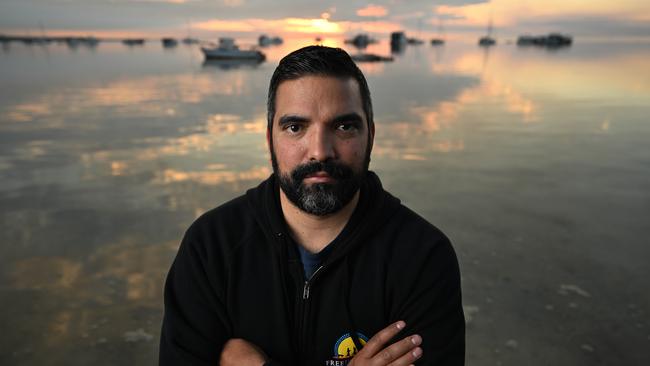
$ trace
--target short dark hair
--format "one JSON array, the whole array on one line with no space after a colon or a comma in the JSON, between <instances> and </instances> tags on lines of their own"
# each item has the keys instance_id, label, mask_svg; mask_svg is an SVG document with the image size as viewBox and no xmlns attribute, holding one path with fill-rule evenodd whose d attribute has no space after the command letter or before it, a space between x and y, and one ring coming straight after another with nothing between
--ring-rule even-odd
<instances>
[{"instance_id":1,"label":"short dark hair","mask_svg":"<svg viewBox=\"0 0 650 366\"><path fill-rule=\"evenodd\" d=\"M282 58L271 78L267 101L267 109L268 131L272 130L275 108L275 101L278 86L284 81L297 79L304 76L328 76L340 78L354 78L359 85L362 105L369 127L374 124L371 99L368 84L363 74L348 54L343 49L316 45L312 45L294 51Z\"/></svg>"}]
</instances>

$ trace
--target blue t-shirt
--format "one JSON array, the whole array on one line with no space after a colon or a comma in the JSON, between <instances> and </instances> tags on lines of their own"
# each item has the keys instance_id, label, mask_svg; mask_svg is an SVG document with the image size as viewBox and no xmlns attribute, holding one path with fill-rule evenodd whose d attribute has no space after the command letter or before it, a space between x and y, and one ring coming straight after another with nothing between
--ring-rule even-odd
<instances>
[{"instance_id":1,"label":"blue t-shirt","mask_svg":"<svg viewBox=\"0 0 650 366\"><path fill-rule=\"evenodd\" d=\"M298 248L303 266L306 279L310 279L314 272L318 269L329 253L332 249L332 245L327 246L318 253L311 253L302 246L298 244L296 244Z\"/></svg>"}]
</instances>

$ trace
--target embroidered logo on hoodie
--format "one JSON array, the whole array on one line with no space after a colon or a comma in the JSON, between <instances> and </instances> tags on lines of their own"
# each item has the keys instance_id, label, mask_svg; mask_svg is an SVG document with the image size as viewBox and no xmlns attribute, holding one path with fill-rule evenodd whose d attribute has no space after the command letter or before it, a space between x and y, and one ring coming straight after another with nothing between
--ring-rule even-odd
<instances>
[{"instance_id":1,"label":"embroidered logo on hoodie","mask_svg":"<svg viewBox=\"0 0 650 366\"><path fill-rule=\"evenodd\" d=\"M334 345L333 356L330 360L325 361L325 366L342 366L347 365L352 358L359 352L349 332L339 338ZM362 346L366 344L369 339L364 335L362 333L356 332L359 341Z\"/></svg>"}]
</instances>

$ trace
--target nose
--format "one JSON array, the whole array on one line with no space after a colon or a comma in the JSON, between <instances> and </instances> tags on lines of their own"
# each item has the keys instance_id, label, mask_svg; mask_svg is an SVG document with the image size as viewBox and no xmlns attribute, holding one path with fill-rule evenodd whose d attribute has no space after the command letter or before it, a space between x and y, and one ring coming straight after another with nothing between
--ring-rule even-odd
<instances>
[{"instance_id":1,"label":"nose","mask_svg":"<svg viewBox=\"0 0 650 366\"><path fill-rule=\"evenodd\" d=\"M309 150L309 160L316 161L326 161L335 158L334 139L333 134L324 127L317 128L313 128L309 141L308 152Z\"/></svg>"}]
</instances>

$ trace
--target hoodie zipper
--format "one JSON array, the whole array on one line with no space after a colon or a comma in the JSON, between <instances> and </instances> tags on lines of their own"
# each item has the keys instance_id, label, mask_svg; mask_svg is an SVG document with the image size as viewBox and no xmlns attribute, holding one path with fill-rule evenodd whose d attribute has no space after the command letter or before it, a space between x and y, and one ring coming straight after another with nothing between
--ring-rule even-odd
<instances>
[{"instance_id":1,"label":"hoodie zipper","mask_svg":"<svg viewBox=\"0 0 650 366\"><path fill-rule=\"evenodd\" d=\"M310 277L310 278L304 281L302 296L300 303L300 316L298 338L299 349L301 354L301 360L304 357L309 355L309 350L306 349L309 343L307 339L309 323L308 321L311 287L315 277L325 266L320 265Z\"/></svg>"},{"instance_id":2,"label":"hoodie zipper","mask_svg":"<svg viewBox=\"0 0 650 366\"><path fill-rule=\"evenodd\" d=\"M309 279L304 282L303 291L303 295L302 299L304 300L308 300L309 299L310 291L310 287L311 283L316 275L323 267L321 264L316 270Z\"/></svg>"}]
</instances>

